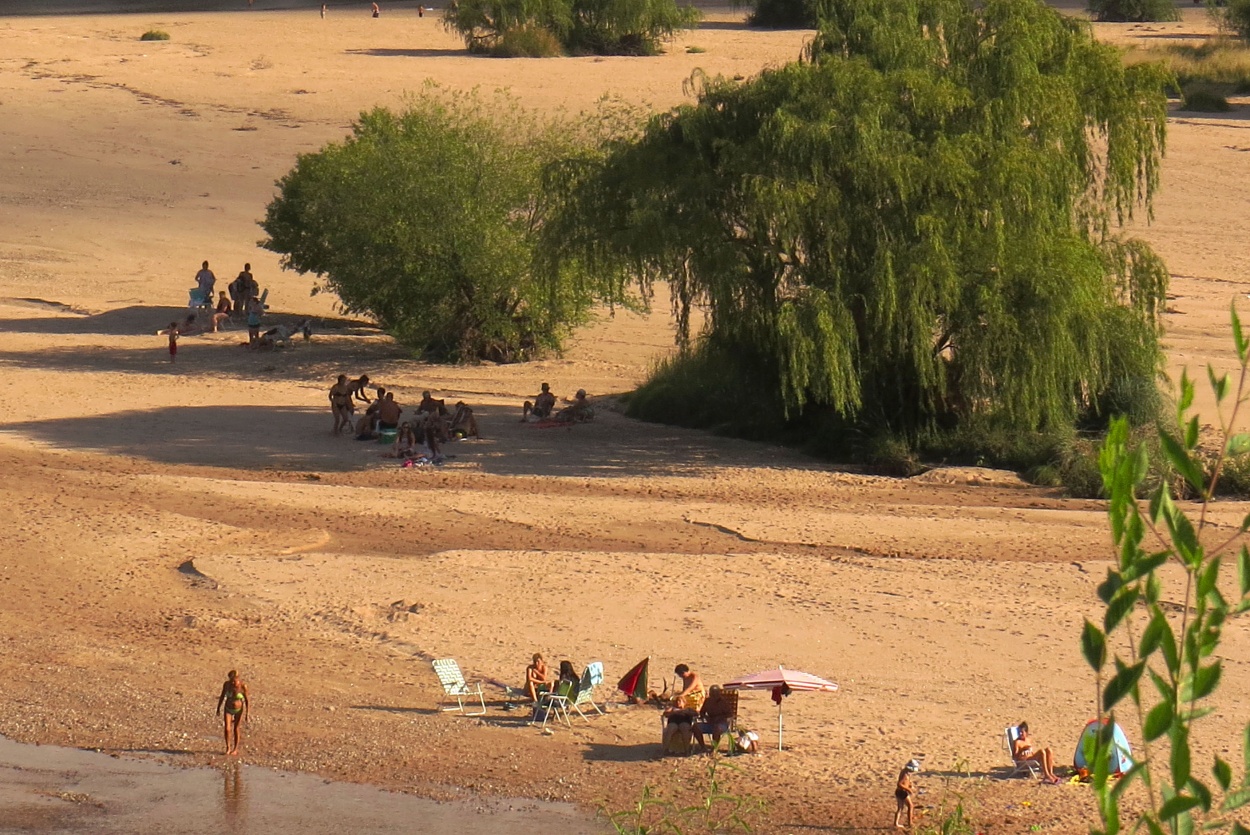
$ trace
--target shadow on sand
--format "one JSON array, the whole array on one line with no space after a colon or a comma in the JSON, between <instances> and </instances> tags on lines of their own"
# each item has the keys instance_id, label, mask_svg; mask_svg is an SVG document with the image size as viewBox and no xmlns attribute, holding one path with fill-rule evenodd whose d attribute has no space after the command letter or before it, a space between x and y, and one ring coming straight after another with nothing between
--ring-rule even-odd
<instances>
[{"instance_id":1,"label":"shadow on sand","mask_svg":"<svg viewBox=\"0 0 1250 835\"><path fill-rule=\"evenodd\" d=\"M120 336L153 334L173 321L182 322L190 311L185 307L147 305L133 305L95 314L72 313L67 315L0 318L0 331L20 333L66 335L103 335ZM365 321L338 317L307 317L284 313L269 313L264 318L265 328L283 324L291 324L310 318L317 332L366 331L372 333L379 333L376 327ZM3 299L5 303L47 310L57 305L33 299ZM246 337L246 327L242 316L237 316L226 325L228 331L237 331ZM207 321L208 314L197 314L197 320Z\"/></svg>"},{"instance_id":2,"label":"shadow on sand","mask_svg":"<svg viewBox=\"0 0 1250 835\"><path fill-rule=\"evenodd\" d=\"M588 761L621 762L636 762L651 761L661 759L662 755L660 742L626 745L591 742L586 744L583 754L583 758Z\"/></svg>"},{"instance_id":3,"label":"shadow on sand","mask_svg":"<svg viewBox=\"0 0 1250 835\"><path fill-rule=\"evenodd\" d=\"M425 57L446 57L450 56L475 57L465 48L414 48L410 49L388 48L368 48L366 49L351 49L345 50L346 54L380 57L408 57L412 58Z\"/></svg>"},{"instance_id":4,"label":"shadow on sand","mask_svg":"<svg viewBox=\"0 0 1250 835\"><path fill-rule=\"evenodd\" d=\"M386 457L388 446L329 435L331 417L327 409L260 405L230 406L181 406L22 423L0 428L23 433L65 450L90 449L163 463L255 469L339 472L396 467L399 463ZM788 450L710 436L696 431L637 422L608 411L590 424L548 429L516 422L511 411L478 409L479 422L487 439L445 445L448 470L467 466L490 475L588 477L691 475L710 467L783 466L792 469L826 470L825 466ZM0 365L10 358L0 355Z\"/></svg>"}]
</instances>

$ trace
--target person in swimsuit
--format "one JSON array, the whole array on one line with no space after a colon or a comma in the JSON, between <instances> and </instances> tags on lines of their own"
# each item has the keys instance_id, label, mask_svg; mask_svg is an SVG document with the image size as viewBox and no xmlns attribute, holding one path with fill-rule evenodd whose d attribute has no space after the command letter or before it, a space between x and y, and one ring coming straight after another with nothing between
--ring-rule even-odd
<instances>
[{"instance_id":1,"label":"person in swimsuit","mask_svg":"<svg viewBox=\"0 0 1250 835\"><path fill-rule=\"evenodd\" d=\"M354 409L349 381L346 375L340 373L336 383L329 389L328 396L334 418L333 435L339 435L344 427L350 428L352 424L352 416Z\"/></svg>"},{"instance_id":2,"label":"person in swimsuit","mask_svg":"<svg viewBox=\"0 0 1250 835\"><path fill-rule=\"evenodd\" d=\"M689 709L697 712L701 709L705 696L705 689L699 674L691 670L687 664L679 664L674 670L675 675L681 678L682 684L682 690L675 695L673 700L676 708Z\"/></svg>"},{"instance_id":3,"label":"person in swimsuit","mask_svg":"<svg viewBox=\"0 0 1250 835\"><path fill-rule=\"evenodd\" d=\"M915 760L911 760L899 771L895 792L897 807L894 823L895 828L904 828L901 819L903 812L907 812L907 822L906 827L910 828L913 824L914 803L913 798L915 789L911 779L911 774L919 769L919 763Z\"/></svg>"},{"instance_id":4,"label":"person in swimsuit","mask_svg":"<svg viewBox=\"0 0 1250 835\"><path fill-rule=\"evenodd\" d=\"M231 670L223 686L217 704L216 713L224 716L224 734L227 756L237 756L239 751L241 725L247 721L249 715L250 703L246 686L241 680L236 670Z\"/></svg>"},{"instance_id":5,"label":"person in swimsuit","mask_svg":"<svg viewBox=\"0 0 1250 835\"><path fill-rule=\"evenodd\" d=\"M1027 722L1022 722L1017 726L1018 736L1013 745L1013 757L1017 762L1028 760L1036 762L1042 767L1044 781L1057 785L1060 781L1053 769L1053 753L1050 748L1035 749L1029 731Z\"/></svg>"},{"instance_id":6,"label":"person in swimsuit","mask_svg":"<svg viewBox=\"0 0 1250 835\"><path fill-rule=\"evenodd\" d=\"M551 683L547 666L543 657L540 653L535 653L532 657L532 663L526 669L525 692L531 700L537 703L540 694L551 690Z\"/></svg>"}]
</instances>

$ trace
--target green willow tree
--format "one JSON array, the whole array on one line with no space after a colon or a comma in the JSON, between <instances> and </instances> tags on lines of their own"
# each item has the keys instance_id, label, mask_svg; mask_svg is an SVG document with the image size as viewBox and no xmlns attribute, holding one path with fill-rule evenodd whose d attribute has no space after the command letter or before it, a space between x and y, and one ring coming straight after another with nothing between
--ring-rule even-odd
<instances>
[{"instance_id":1,"label":"green willow tree","mask_svg":"<svg viewBox=\"0 0 1250 835\"><path fill-rule=\"evenodd\" d=\"M670 38L678 31L694 27L702 15L695 7L677 4L676 0L451 0L443 17L445 29L461 35L470 51L489 53L503 57L548 57L563 51L575 54L650 55L659 53L661 41Z\"/></svg>"},{"instance_id":2,"label":"green willow tree","mask_svg":"<svg viewBox=\"0 0 1250 835\"><path fill-rule=\"evenodd\" d=\"M537 232L551 206L542 186L542 172L550 163L573 153L579 126L540 123L508 99L484 100L475 95L452 95L429 89L398 114L381 107L362 115L347 139L298 158L295 168L278 182L279 193L269 205L261 225L268 237L261 245L283 255L283 267L319 276L339 298L345 311L371 316L399 341L431 359L519 361L559 347L562 336L583 318L598 292L573 268L537 270L535 251ZM500 126L498 113L508 112L509 126Z\"/></svg>"},{"instance_id":3,"label":"green willow tree","mask_svg":"<svg viewBox=\"0 0 1250 835\"><path fill-rule=\"evenodd\" d=\"M727 391L747 387L794 416L816 409L868 428L911 434L979 414L1026 430L1066 424L1100 407L1153 397L1159 362L1158 324L1168 273L1146 244L1117 236L1118 226L1136 210L1149 209L1165 140L1165 71L1153 65L1124 67L1115 49L1095 42L1087 24L1061 16L1036 0L833 0L821 9L822 28L802 60L743 83L697 79L698 102L652 118L641 139L620 140L602 155L565 166L568 201L544 228L546 243L601 267L625 265L645 285L655 278L670 282L689 361L732 370ZM698 341L689 333L690 312L706 308L706 326Z\"/></svg>"}]
</instances>

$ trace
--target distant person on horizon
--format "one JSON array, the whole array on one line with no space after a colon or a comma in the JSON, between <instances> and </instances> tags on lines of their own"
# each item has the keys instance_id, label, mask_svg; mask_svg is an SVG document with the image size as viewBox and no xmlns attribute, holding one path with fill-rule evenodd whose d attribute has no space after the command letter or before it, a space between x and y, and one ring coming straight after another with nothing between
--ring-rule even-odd
<instances>
[{"instance_id":1,"label":"distant person on horizon","mask_svg":"<svg viewBox=\"0 0 1250 835\"><path fill-rule=\"evenodd\" d=\"M238 756L239 750L241 725L246 721L249 715L250 703L246 686L241 680L236 670L231 670L223 686L217 703L216 714L222 714L224 719L224 735L227 749L226 756Z\"/></svg>"},{"instance_id":2,"label":"distant person on horizon","mask_svg":"<svg viewBox=\"0 0 1250 835\"><path fill-rule=\"evenodd\" d=\"M425 9L424 5L418 5L417 9L419 18L423 18Z\"/></svg>"},{"instance_id":3,"label":"distant person on horizon","mask_svg":"<svg viewBox=\"0 0 1250 835\"><path fill-rule=\"evenodd\" d=\"M211 304L213 297L216 279L215 275L209 268L209 263L207 260L202 262L202 267L196 274L195 279L198 287L202 294L205 304Z\"/></svg>"},{"instance_id":4,"label":"distant person on horizon","mask_svg":"<svg viewBox=\"0 0 1250 835\"><path fill-rule=\"evenodd\" d=\"M326 16L327 12L327 5L324 3L322 3L320 9L320 15L323 20Z\"/></svg>"},{"instance_id":5,"label":"distant person on horizon","mask_svg":"<svg viewBox=\"0 0 1250 835\"><path fill-rule=\"evenodd\" d=\"M377 3L373 1L372 6L372 18L380 18L380 9Z\"/></svg>"}]
</instances>

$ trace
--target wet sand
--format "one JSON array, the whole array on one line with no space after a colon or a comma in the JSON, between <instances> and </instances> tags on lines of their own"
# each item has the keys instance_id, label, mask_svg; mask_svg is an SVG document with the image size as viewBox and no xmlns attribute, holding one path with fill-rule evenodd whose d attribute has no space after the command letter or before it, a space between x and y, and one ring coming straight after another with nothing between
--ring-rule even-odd
<instances>
[{"instance_id":1,"label":"wet sand","mask_svg":"<svg viewBox=\"0 0 1250 835\"><path fill-rule=\"evenodd\" d=\"M87 831L104 835L198 835L256 832L278 835L341 835L345 833L411 833L429 835L457 832L503 835L552 827L563 833L593 833L605 831L567 804L491 798L437 802L407 795L232 762L214 769L173 767L158 762L54 746L22 745L0 737L0 833L36 832L54 835Z\"/></svg>"}]
</instances>

